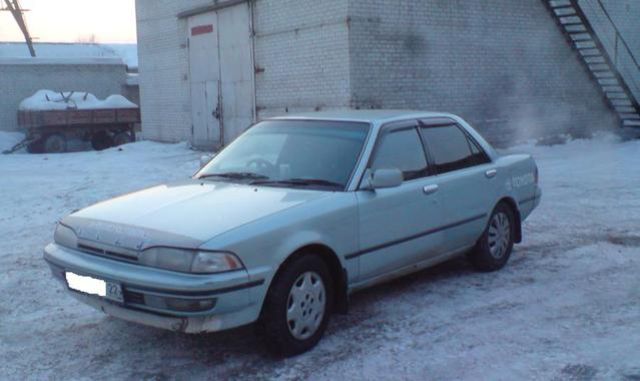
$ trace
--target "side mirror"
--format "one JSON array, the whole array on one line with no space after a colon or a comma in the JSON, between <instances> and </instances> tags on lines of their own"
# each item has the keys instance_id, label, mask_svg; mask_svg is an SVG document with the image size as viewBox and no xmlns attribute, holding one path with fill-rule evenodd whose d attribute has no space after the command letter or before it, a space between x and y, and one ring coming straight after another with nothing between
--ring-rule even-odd
<instances>
[{"instance_id":1,"label":"side mirror","mask_svg":"<svg viewBox=\"0 0 640 381\"><path fill-rule=\"evenodd\" d=\"M378 169L372 171L368 183L368 189L376 190L375 189L391 188L399 186L403 183L403 173L398 169L395 168L391 169Z\"/></svg>"},{"instance_id":2,"label":"side mirror","mask_svg":"<svg viewBox=\"0 0 640 381\"><path fill-rule=\"evenodd\" d=\"M210 153L212 154L202 155L200 158L200 169L202 168L210 162L216 155L216 153Z\"/></svg>"}]
</instances>

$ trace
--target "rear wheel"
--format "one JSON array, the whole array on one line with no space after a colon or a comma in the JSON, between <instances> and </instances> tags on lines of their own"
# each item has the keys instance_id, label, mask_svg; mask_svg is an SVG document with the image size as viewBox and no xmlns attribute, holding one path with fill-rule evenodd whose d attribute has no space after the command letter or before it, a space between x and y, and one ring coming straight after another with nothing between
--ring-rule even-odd
<instances>
[{"instance_id":1,"label":"rear wheel","mask_svg":"<svg viewBox=\"0 0 640 381\"><path fill-rule=\"evenodd\" d=\"M510 206L504 203L500 203L495 208L490 218L486 229L469 256L472 263L478 270L487 272L498 270L505 266L511 254L516 233L515 228L515 218L514 213Z\"/></svg>"},{"instance_id":2,"label":"rear wheel","mask_svg":"<svg viewBox=\"0 0 640 381\"><path fill-rule=\"evenodd\" d=\"M113 138L113 142L115 146L119 146L125 144L131 143L132 141L132 135L125 131L124 131L117 133Z\"/></svg>"},{"instance_id":3,"label":"rear wheel","mask_svg":"<svg viewBox=\"0 0 640 381\"><path fill-rule=\"evenodd\" d=\"M304 352L315 346L324 333L333 304L333 287L328 267L320 257L310 254L295 259L280 272L271 287L266 298L262 316L262 322L267 345L276 354L286 356L293 356Z\"/></svg>"},{"instance_id":4,"label":"rear wheel","mask_svg":"<svg viewBox=\"0 0 640 381\"><path fill-rule=\"evenodd\" d=\"M52 134L45 137L43 144L43 148L45 153L62 153L66 152L67 148L67 142L65 137L61 134Z\"/></svg>"}]
</instances>

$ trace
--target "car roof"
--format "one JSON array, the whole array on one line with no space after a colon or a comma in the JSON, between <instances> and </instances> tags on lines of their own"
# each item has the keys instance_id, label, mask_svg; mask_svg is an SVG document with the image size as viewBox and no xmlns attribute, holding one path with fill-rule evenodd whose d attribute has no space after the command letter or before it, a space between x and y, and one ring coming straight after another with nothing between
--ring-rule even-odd
<instances>
[{"instance_id":1,"label":"car roof","mask_svg":"<svg viewBox=\"0 0 640 381\"><path fill-rule=\"evenodd\" d=\"M276 117L268 118L270 120L297 120L301 119L310 120L325 120L342 121L365 122L378 124L381 123L413 118L451 117L453 117L452 114L437 112L430 112L410 110L337 110L335 111L326 111L302 113Z\"/></svg>"}]
</instances>

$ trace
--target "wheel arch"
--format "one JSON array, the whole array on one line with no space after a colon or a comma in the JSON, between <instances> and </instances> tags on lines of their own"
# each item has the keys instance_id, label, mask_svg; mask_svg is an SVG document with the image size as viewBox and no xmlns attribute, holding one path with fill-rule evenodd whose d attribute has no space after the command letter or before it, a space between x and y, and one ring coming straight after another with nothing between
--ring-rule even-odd
<instances>
[{"instance_id":1,"label":"wheel arch","mask_svg":"<svg viewBox=\"0 0 640 381\"><path fill-rule=\"evenodd\" d=\"M334 312L342 313L346 313L348 308L348 302L347 271L342 264L334 250L325 244L315 243L307 244L293 251L279 266L271 280L267 292L268 293L272 286L279 277L286 266L297 258L306 255L318 255L325 263L329 269L333 281L334 289ZM262 308L264 311L264 301Z\"/></svg>"},{"instance_id":2,"label":"wheel arch","mask_svg":"<svg viewBox=\"0 0 640 381\"><path fill-rule=\"evenodd\" d=\"M520 243L522 240L522 236L521 215L518 206L517 202L513 198L509 197L504 197L499 200L496 206L502 203L507 205L512 211L514 215L516 222L515 231L516 235L514 241L516 243Z\"/></svg>"}]
</instances>

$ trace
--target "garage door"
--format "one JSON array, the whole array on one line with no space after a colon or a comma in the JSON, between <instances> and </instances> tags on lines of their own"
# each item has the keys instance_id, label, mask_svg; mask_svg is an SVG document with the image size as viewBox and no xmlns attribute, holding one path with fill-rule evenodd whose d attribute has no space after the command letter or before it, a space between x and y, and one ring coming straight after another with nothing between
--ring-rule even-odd
<instances>
[{"instance_id":1,"label":"garage door","mask_svg":"<svg viewBox=\"0 0 640 381\"><path fill-rule=\"evenodd\" d=\"M250 11L248 3L238 5L190 17L188 21L189 33L189 57L192 115L192 143L199 147L217 147L228 144L253 122L255 109L254 100L254 73L252 61L252 40L250 28Z\"/></svg>"}]
</instances>

